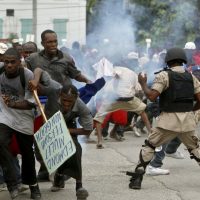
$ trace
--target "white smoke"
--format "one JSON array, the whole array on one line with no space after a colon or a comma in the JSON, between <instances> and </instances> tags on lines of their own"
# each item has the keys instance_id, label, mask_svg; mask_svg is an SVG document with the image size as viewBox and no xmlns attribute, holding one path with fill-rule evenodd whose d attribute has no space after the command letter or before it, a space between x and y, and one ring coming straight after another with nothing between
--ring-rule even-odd
<instances>
[{"instance_id":1,"label":"white smoke","mask_svg":"<svg viewBox=\"0 0 200 200\"><path fill-rule=\"evenodd\" d=\"M93 30L87 37L87 41L89 45L96 48L101 52L102 56L105 56L113 63L117 62L121 56L125 55L129 52L135 48L135 41L133 24L133 20L130 15L126 12L126 10L122 8L122 1L118 0L119 1L110 0L108 1L102 1L98 8L98 15L94 22L96 22L93 26Z\"/></svg>"}]
</instances>

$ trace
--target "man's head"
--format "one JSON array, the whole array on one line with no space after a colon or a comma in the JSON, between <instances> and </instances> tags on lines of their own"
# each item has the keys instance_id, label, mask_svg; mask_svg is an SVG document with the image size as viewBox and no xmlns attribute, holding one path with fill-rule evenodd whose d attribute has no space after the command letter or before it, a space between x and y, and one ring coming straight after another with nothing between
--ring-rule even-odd
<instances>
[{"instance_id":1,"label":"man's head","mask_svg":"<svg viewBox=\"0 0 200 200\"><path fill-rule=\"evenodd\" d=\"M58 45L57 36L55 32L51 30L46 30L42 32L41 37L41 43L44 48L46 54L50 56L52 56L57 54L57 47Z\"/></svg>"},{"instance_id":2,"label":"man's head","mask_svg":"<svg viewBox=\"0 0 200 200\"><path fill-rule=\"evenodd\" d=\"M4 57L4 61L5 71L8 76L12 77L16 75L17 73L18 75L18 70L20 66L21 62L21 56L19 52L14 48L10 48L5 52Z\"/></svg>"},{"instance_id":3,"label":"man's head","mask_svg":"<svg viewBox=\"0 0 200 200\"><path fill-rule=\"evenodd\" d=\"M78 41L74 41L72 44L72 49L80 49L80 43Z\"/></svg>"},{"instance_id":4,"label":"man's head","mask_svg":"<svg viewBox=\"0 0 200 200\"><path fill-rule=\"evenodd\" d=\"M30 41L26 43L25 42L22 46L23 50L23 57L26 58L32 53L37 52L37 47L36 43Z\"/></svg>"},{"instance_id":5,"label":"man's head","mask_svg":"<svg viewBox=\"0 0 200 200\"><path fill-rule=\"evenodd\" d=\"M174 64L178 65L182 65L184 62L186 65L187 61L187 58L185 52L182 48L172 48L168 50L165 57L165 63L170 67L176 65Z\"/></svg>"},{"instance_id":6,"label":"man's head","mask_svg":"<svg viewBox=\"0 0 200 200\"><path fill-rule=\"evenodd\" d=\"M14 43L12 44L13 48L14 48L20 53L21 57L23 56L22 52L23 54L23 49L21 44L17 42L18 43Z\"/></svg>"},{"instance_id":7,"label":"man's head","mask_svg":"<svg viewBox=\"0 0 200 200\"><path fill-rule=\"evenodd\" d=\"M64 85L62 89L61 90L60 97L60 101L63 111L65 112L69 111L73 108L74 104L78 97L78 91L76 87L72 85Z\"/></svg>"},{"instance_id":8,"label":"man's head","mask_svg":"<svg viewBox=\"0 0 200 200\"><path fill-rule=\"evenodd\" d=\"M164 64L167 51L168 50L164 49L160 52L159 53L158 55L159 61L160 64Z\"/></svg>"}]
</instances>

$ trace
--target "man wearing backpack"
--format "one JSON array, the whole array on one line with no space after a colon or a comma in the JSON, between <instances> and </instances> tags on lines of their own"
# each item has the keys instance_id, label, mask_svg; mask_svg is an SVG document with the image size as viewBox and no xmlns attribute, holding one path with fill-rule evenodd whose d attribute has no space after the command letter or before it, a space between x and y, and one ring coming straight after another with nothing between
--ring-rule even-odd
<instances>
[{"instance_id":1,"label":"man wearing backpack","mask_svg":"<svg viewBox=\"0 0 200 200\"><path fill-rule=\"evenodd\" d=\"M8 48L6 44L2 43L0 43L0 70L2 68L4 64L3 60L3 56L5 52ZM3 190L3 189L5 186L4 182L3 173L1 166L0 167L0 191Z\"/></svg>"},{"instance_id":2,"label":"man wearing backpack","mask_svg":"<svg viewBox=\"0 0 200 200\"><path fill-rule=\"evenodd\" d=\"M9 149L9 145L11 141L13 134L15 134L22 156L22 173L21 175L23 184L29 185L30 190L32 199L41 199L41 194L36 180L35 159L33 149L33 122L34 118L33 109L35 108L34 99L31 92L28 89L28 82L33 79L33 74L30 70L21 68L21 57L19 53L16 49L10 48L5 52L4 57L4 71L0 75L0 141L0 164L2 167L4 175L6 178L6 182L8 190L12 199L16 198L19 194L19 190L17 184L17 179L12 159L12 155ZM24 81L22 81L22 73L19 72L22 70L24 71Z\"/></svg>"}]
</instances>

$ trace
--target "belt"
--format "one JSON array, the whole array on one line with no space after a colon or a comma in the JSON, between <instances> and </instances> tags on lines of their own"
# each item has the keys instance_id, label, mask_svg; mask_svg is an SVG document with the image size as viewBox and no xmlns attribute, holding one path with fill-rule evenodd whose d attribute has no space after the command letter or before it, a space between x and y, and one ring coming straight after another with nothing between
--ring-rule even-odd
<instances>
[{"instance_id":1,"label":"belt","mask_svg":"<svg viewBox=\"0 0 200 200\"><path fill-rule=\"evenodd\" d=\"M116 100L118 101L130 101L134 99L134 97L121 97Z\"/></svg>"}]
</instances>

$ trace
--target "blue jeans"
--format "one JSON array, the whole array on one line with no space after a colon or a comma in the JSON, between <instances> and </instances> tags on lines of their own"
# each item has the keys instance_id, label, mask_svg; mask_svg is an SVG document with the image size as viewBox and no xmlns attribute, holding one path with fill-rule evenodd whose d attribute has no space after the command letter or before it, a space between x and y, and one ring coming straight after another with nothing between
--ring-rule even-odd
<instances>
[{"instance_id":1,"label":"blue jeans","mask_svg":"<svg viewBox=\"0 0 200 200\"><path fill-rule=\"evenodd\" d=\"M180 139L177 137L175 138L168 143L167 144L163 144L162 146L162 150L158 152L155 152L154 156L155 157L151 160L150 165L156 168L160 168L163 164L163 162L161 161L163 161L165 157L165 153L171 154L176 152L181 143Z\"/></svg>"},{"instance_id":2,"label":"blue jeans","mask_svg":"<svg viewBox=\"0 0 200 200\"><path fill-rule=\"evenodd\" d=\"M165 151L167 154L171 154L176 152L181 143L180 139L177 137L175 138L169 142Z\"/></svg>"}]
</instances>

